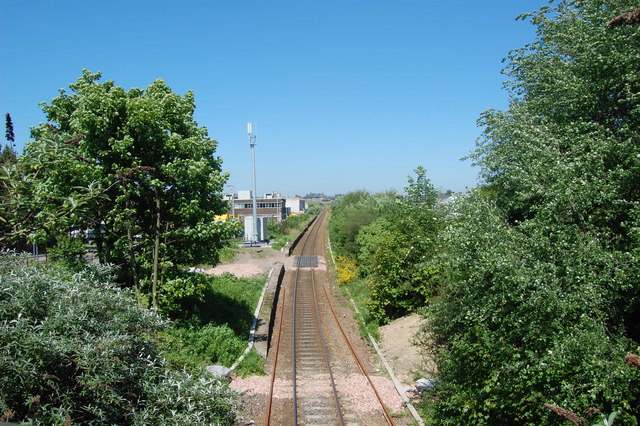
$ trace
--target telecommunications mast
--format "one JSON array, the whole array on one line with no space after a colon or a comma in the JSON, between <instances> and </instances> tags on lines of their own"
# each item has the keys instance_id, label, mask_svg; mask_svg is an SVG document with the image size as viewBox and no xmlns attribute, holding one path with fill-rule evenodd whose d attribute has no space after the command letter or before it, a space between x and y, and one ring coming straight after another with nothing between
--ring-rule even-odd
<instances>
[{"instance_id":1,"label":"telecommunications mast","mask_svg":"<svg viewBox=\"0 0 640 426\"><path fill-rule=\"evenodd\" d=\"M253 132L253 126L250 121L247 126L248 133L249 143L251 150L252 172L252 180L253 184L252 193L252 200L253 226L251 240L252 244L258 242L258 223L257 208L256 185L255 153L256 136Z\"/></svg>"}]
</instances>

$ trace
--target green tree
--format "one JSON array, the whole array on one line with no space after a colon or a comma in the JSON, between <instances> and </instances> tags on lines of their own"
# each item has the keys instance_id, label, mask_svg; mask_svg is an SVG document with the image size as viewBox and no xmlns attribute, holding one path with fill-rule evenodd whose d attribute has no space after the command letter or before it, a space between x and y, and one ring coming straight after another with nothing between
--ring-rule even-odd
<instances>
[{"instance_id":1,"label":"green tree","mask_svg":"<svg viewBox=\"0 0 640 426\"><path fill-rule=\"evenodd\" d=\"M505 71L512 101L506 111L486 111L479 120L486 130L471 158L480 166L486 186L459 203L455 223L444 235L448 245L441 262L447 265L442 299L431 309L431 325L441 341L439 363L441 379L437 409L441 424L479 423L502 424L557 424L561 420L550 415L543 403L552 403L584 416L592 406L604 412L619 411L622 424L638 424L640 374L621 363L625 354L640 345L640 232L640 144L639 99L640 34L635 27L607 28L608 20L637 6L632 1L564 0L525 16L539 29L536 41L509 54Z\"/></svg>"},{"instance_id":2,"label":"green tree","mask_svg":"<svg viewBox=\"0 0 640 426\"><path fill-rule=\"evenodd\" d=\"M416 204L434 205L437 197L437 192L431 182L426 176L427 172L423 166L418 166L414 171L416 177L409 175L408 178L408 185L405 189L409 201Z\"/></svg>"},{"instance_id":3,"label":"green tree","mask_svg":"<svg viewBox=\"0 0 640 426\"><path fill-rule=\"evenodd\" d=\"M10 114L8 113L6 114L5 133L5 137L8 143L4 147L0 155L0 167L7 165L7 166L15 163L17 156L15 150L15 138L12 120Z\"/></svg>"},{"instance_id":4,"label":"green tree","mask_svg":"<svg viewBox=\"0 0 640 426\"><path fill-rule=\"evenodd\" d=\"M15 152L15 137L12 120L10 114L6 113L5 133L5 137L9 143L10 148L12 148Z\"/></svg>"},{"instance_id":5,"label":"green tree","mask_svg":"<svg viewBox=\"0 0 640 426\"><path fill-rule=\"evenodd\" d=\"M208 137L207 130L197 124L193 117L195 106L193 93L189 91L183 96L176 94L161 80L156 80L144 90L138 89L125 90L111 81L100 83L100 74L84 70L82 76L70 86L71 92L60 90L60 95L42 106L48 122L34 129L32 135L36 141L26 146L24 164L44 161L41 153L47 144L54 150L63 148L67 154L62 161L51 158L25 175L35 191L48 191L50 186L70 199L92 187L97 196L79 204L87 213L73 223L62 222L56 231L59 235L68 233L70 225L92 228L100 261L122 265L122 278L137 288L146 286L150 287L152 305L156 306L158 288L163 280L171 277L172 272L183 266L206 262L215 263L223 240L233 231L228 224L214 222L213 216L225 210L220 195L228 175L221 171L221 159L215 156L216 141ZM76 176L73 185L57 186L52 181L60 178L58 169L68 170L82 166L86 173ZM40 213L61 207L47 202L46 196L32 207ZM43 227L38 223L33 223L31 233ZM35 202L26 196L25 202ZM69 210L63 208L62 216Z\"/></svg>"},{"instance_id":6,"label":"green tree","mask_svg":"<svg viewBox=\"0 0 640 426\"><path fill-rule=\"evenodd\" d=\"M358 252L358 247L356 241L357 236L361 228L373 222L378 216L378 210L374 198L366 190L357 190L344 195L336 199L332 204L332 214L329 228L331 240L335 247L338 254L350 257L355 258Z\"/></svg>"},{"instance_id":7,"label":"green tree","mask_svg":"<svg viewBox=\"0 0 640 426\"><path fill-rule=\"evenodd\" d=\"M371 195L365 191L354 191L338 198L332 203L332 211L330 225L331 239L338 254L353 259L357 259L357 271L359 276L367 279L370 292L369 310L377 321L386 322L413 311L427 303L437 287L437 266L432 263L434 253L439 243L438 234L442 224L440 217L433 205L435 201L435 191L426 177L426 171L419 167L416 171L418 179L409 178L409 191L416 197L408 200L394 192Z\"/></svg>"},{"instance_id":8,"label":"green tree","mask_svg":"<svg viewBox=\"0 0 640 426\"><path fill-rule=\"evenodd\" d=\"M10 234L11 228L9 220L11 209L9 205L11 201L10 192L6 184L7 169L12 167L17 162L17 156L14 147L15 139L11 117L9 113L6 114L5 136L8 143L5 145L0 153L0 247L5 248L9 248L13 246L8 243L7 235Z\"/></svg>"}]
</instances>

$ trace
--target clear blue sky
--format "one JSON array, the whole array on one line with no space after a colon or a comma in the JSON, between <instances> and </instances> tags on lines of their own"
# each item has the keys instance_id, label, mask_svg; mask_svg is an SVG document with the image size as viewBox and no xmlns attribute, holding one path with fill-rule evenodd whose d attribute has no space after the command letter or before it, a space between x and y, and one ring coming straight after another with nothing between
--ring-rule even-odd
<instances>
[{"instance_id":1,"label":"clear blue sky","mask_svg":"<svg viewBox=\"0 0 640 426\"><path fill-rule=\"evenodd\" d=\"M12 114L19 151L29 138L29 128L45 120L38 103L50 100L80 76L82 68L97 71L126 89L145 86L160 77L177 93L193 90L197 101L196 118L219 143L217 152L224 160L223 168L231 174L229 183L239 189L250 189L250 153L246 133L246 122L257 123L258 139L257 156L258 194L277 190L288 195L322 192L331 194L364 188L374 192L392 189L403 190L408 173L423 164L436 188L459 190L476 186L478 170L459 160L473 149L481 130L475 125L480 113L489 108L505 109L508 94L502 89L501 60L512 50L534 40L535 28L527 21L514 21L517 15L537 9L548 0L342 0L240 1L224 0L172 1L163 0L57 1L0 0L2 13L0 17L0 112Z\"/></svg>"}]
</instances>

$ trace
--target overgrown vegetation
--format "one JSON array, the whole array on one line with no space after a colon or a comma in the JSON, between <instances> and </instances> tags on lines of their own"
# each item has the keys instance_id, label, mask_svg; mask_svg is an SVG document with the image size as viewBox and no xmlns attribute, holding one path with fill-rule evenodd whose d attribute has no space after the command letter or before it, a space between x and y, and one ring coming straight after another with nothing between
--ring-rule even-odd
<instances>
[{"instance_id":1,"label":"overgrown vegetation","mask_svg":"<svg viewBox=\"0 0 640 426\"><path fill-rule=\"evenodd\" d=\"M352 265L357 265L357 276L367 279L369 296L367 309L378 323L384 323L415 310L425 304L432 297L437 286L438 267L431 261L439 243L437 235L443 224L435 207L436 192L428 179L424 168L419 167L415 170L417 178L409 177L408 194L406 198L392 192L372 195L364 191L353 192L336 199L332 205L330 228L331 240L338 255L338 280L348 284L354 271Z\"/></svg>"},{"instance_id":2,"label":"overgrown vegetation","mask_svg":"<svg viewBox=\"0 0 640 426\"><path fill-rule=\"evenodd\" d=\"M0 315L3 321L0 336L0 421L32 421L36 424L232 424L235 407L231 391L204 371L203 366L213 364L231 365L246 347L246 341L263 280L238 280L231 276L213 277L185 271L192 266L217 263L221 256L233 257L233 250L224 243L239 231L239 223L214 222L214 215L226 210L220 194L228 175L221 170L221 159L215 156L216 142L192 119L195 106L193 94L177 95L160 79L144 89L123 90L112 81L100 82L101 75L84 70L80 78L43 108L48 122L32 129L33 142L27 144L24 154L18 157L13 149L13 131L10 116L6 114L7 145L0 160L0 249L23 248L32 243L46 244L49 262L43 267L7 256L0 256ZM252 352L238 369L245 374L262 371L262 361ZM96 254L99 265L88 265L89 250ZM106 263L113 277L106 278Z\"/></svg>"},{"instance_id":3,"label":"overgrown vegetation","mask_svg":"<svg viewBox=\"0 0 640 426\"><path fill-rule=\"evenodd\" d=\"M606 24L618 15L638 6L631 1L561 0L523 17L539 28L536 41L509 54L505 71L511 102L507 111L486 111L479 120L485 131L471 157L481 168L482 185L457 201L440 221L436 211L412 210L394 194L371 195L360 190L335 201L330 234L338 254L357 262L358 275L368 279L372 311L382 322L425 304L432 350L436 351L439 374L436 391L425 405L437 424L560 424L570 419L584 423L615 419L616 423L634 425L640 420L640 371L622 361L629 352L640 352L640 144L640 97L640 35L635 18L618 20L622 24L611 28ZM416 240L405 237L407 228L422 236Z\"/></svg>"},{"instance_id":4,"label":"overgrown vegetation","mask_svg":"<svg viewBox=\"0 0 640 426\"><path fill-rule=\"evenodd\" d=\"M152 311L136 307L132 293L121 289L112 283L109 276L111 271L99 266L92 266L77 274L49 263L45 268L23 258L0 254L0 411L0 420L41 424L233 424L235 407L232 394L223 383L205 375L170 370L160 356L159 349L152 336L166 326L166 321Z\"/></svg>"},{"instance_id":5,"label":"overgrown vegetation","mask_svg":"<svg viewBox=\"0 0 640 426\"><path fill-rule=\"evenodd\" d=\"M101 74L83 70L82 76L42 108L48 122L32 129L32 136L36 141L27 144L24 152L12 166L0 170L0 180L5 198L2 209L3 226L8 229L0 237L3 248L24 240L51 246L61 258L82 261L85 253L83 245L69 239L91 234L99 262L118 265L118 280L135 289L140 299L146 293L152 306L157 306L161 285L183 268L203 263L216 263L224 240L236 234L238 229L234 224L213 221L213 217L227 209L220 193L229 175L221 171L222 160L214 155L217 144L193 118L195 108L194 95L189 91L183 96L176 94L160 78L144 89L123 90L112 81L100 82Z\"/></svg>"},{"instance_id":6,"label":"overgrown vegetation","mask_svg":"<svg viewBox=\"0 0 640 426\"><path fill-rule=\"evenodd\" d=\"M204 366L216 364L230 367L245 349L254 313L264 282L264 278L237 278L230 274L219 276L210 276L198 273L185 273L183 278L175 284L176 291L172 300L161 299L161 307L173 321L172 325L159 334L163 353L173 367L186 368L192 372L200 371ZM252 368L245 364L244 369L260 374L262 365L254 360Z\"/></svg>"}]
</instances>

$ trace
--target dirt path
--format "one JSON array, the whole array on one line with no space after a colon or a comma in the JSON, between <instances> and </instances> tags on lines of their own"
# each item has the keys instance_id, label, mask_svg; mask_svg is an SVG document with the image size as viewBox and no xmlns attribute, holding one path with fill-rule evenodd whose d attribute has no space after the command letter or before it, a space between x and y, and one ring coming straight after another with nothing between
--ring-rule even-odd
<instances>
[{"instance_id":1,"label":"dirt path","mask_svg":"<svg viewBox=\"0 0 640 426\"><path fill-rule=\"evenodd\" d=\"M275 250L268 246L262 247L248 247L240 249L233 262L227 263L223 263L213 268L205 270L205 273L213 275L221 275L224 273L230 273L238 277L250 277L266 273L277 263L283 263L287 269L291 268L293 259L286 256L284 252Z\"/></svg>"}]
</instances>

